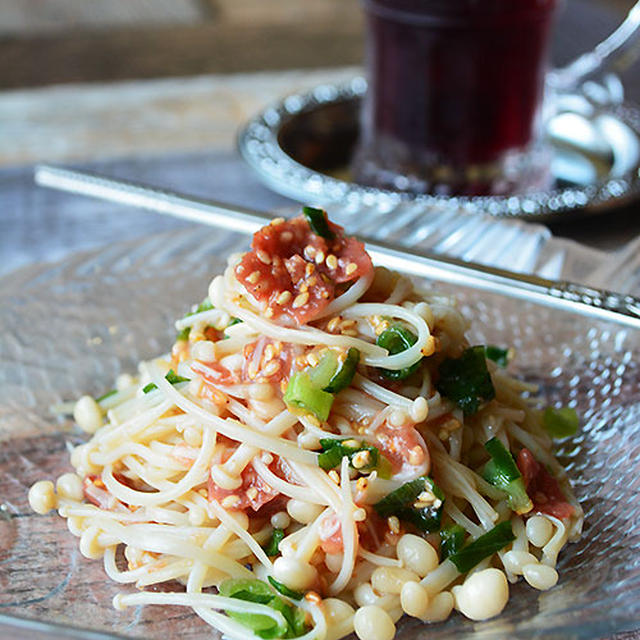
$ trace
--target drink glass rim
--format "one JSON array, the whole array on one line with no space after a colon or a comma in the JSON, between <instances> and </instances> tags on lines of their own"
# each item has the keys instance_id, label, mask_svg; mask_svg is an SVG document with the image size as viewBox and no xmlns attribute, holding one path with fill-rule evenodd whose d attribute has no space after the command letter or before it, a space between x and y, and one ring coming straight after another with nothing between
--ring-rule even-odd
<instances>
[{"instance_id":1,"label":"drink glass rim","mask_svg":"<svg viewBox=\"0 0 640 640\"><path fill-rule=\"evenodd\" d=\"M548 13L561 4L561 0L536 0L526 3L530 6L522 7L523 3L512 0L360 0L367 13L382 19L418 28L435 27L462 27L466 29L477 29L503 27L547 18ZM474 10L471 20L469 9Z\"/></svg>"}]
</instances>

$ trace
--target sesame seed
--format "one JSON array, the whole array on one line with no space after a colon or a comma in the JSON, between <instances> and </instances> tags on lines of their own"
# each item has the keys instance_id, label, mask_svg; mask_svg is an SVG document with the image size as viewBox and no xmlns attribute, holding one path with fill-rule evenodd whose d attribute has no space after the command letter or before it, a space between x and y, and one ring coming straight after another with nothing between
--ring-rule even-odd
<instances>
[{"instance_id":1,"label":"sesame seed","mask_svg":"<svg viewBox=\"0 0 640 640\"><path fill-rule=\"evenodd\" d=\"M276 226L281 224L285 222L285 220L283 217L279 217L277 218L276 218L271 221L271 225Z\"/></svg>"},{"instance_id":2,"label":"sesame seed","mask_svg":"<svg viewBox=\"0 0 640 640\"><path fill-rule=\"evenodd\" d=\"M264 362L268 362L274 358L275 354L275 350L272 344L268 344L265 348L264 355Z\"/></svg>"},{"instance_id":3,"label":"sesame seed","mask_svg":"<svg viewBox=\"0 0 640 640\"><path fill-rule=\"evenodd\" d=\"M263 371L264 375L268 377L273 375L279 371L281 365L279 361L275 360L268 363Z\"/></svg>"},{"instance_id":4,"label":"sesame seed","mask_svg":"<svg viewBox=\"0 0 640 640\"><path fill-rule=\"evenodd\" d=\"M270 318L273 317L274 313L274 310L270 307L269 307L265 310L264 314L266 318Z\"/></svg>"},{"instance_id":5,"label":"sesame seed","mask_svg":"<svg viewBox=\"0 0 640 640\"><path fill-rule=\"evenodd\" d=\"M355 329L345 329L341 331L342 335L350 337L355 337L358 335L358 331Z\"/></svg>"},{"instance_id":6,"label":"sesame seed","mask_svg":"<svg viewBox=\"0 0 640 640\"><path fill-rule=\"evenodd\" d=\"M335 470L331 470L328 474L331 479L335 484L339 485L340 483L340 478L338 474Z\"/></svg>"},{"instance_id":7,"label":"sesame seed","mask_svg":"<svg viewBox=\"0 0 640 640\"><path fill-rule=\"evenodd\" d=\"M232 508L240 503L240 497L234 494L226 497L222 500L221 505L224 508Z\"/></svg>"},{"instance_id":8,"label":"sesame seed","mask_svg":"<svg viewBox=\"0 0 640 640\"><path fill-rule=\"evenodd\" d=\"M278 296L276 300L277 304L281 305L285 304L291 300L292 296L291 292L287 290L288 291L282 291Z\"/></svg>"},{"instance_id":9,"label":"sesame seed","mask_svg":"<svg viewBox=\"0 0 640 640\"><path fill-rule=\"evenodd\" d=\"M258 271L254 271L247 277L247 281L251 283L252 284L256 284L260 278L260 272Z\"/></svg>"},{"instance_id":10,"label":"sesame seed","mask_svg":"<svg viewBox=\"0 0 640 640\"><path fill-rule=\"evenodd\" d=\"M382 322L381 322L376 326L375 331L376 335L380 335L390 327L390 322L388 321L384 321Z\"/></svg>"},{"instance_id":11,"label":"sesame seed","mask_svg":"<svg viewBox=\"0 0 640 640\"><path fill-rule=\"evenodd\" d=\"M341 321L341 317L339 316L334 316L329 322L327 326L327 331L331 333L335 331L338 327Z\"/></svg>"},{"instance_id":12,"label":"sesame seed","mask_svg":"<svg viewBox=\"0 0 640 640\"><path fill-rule=\"evenodd\" d=\"M347 265L346 270L346 274L349 275L353 274L358 268L357 264L353 262L352 262Z\"/></svg>"},{"instance_id":13,"label":"sesame seed","mask_svg":"<svg viewBox=\"0 0 640 640\"><path fill-rule=\"evenodd\" d=\"M312 260L316 253L316 249L312 246L311 245L307 245L304 250L305 257Z\"/></svg>"},{"instance_id":14,"label":"sesame seed","mask_svg":"<svg viewBox=\"0 0 640 640\"><path fill-rule=\"evenodd\" d=\"M435 340L433 336L429 336L424 346L421 350L422 355L426 357L431 356L435 352L436 348L436 344Z\"/></svg>"},{"instance_id":15,"label":"sesame seed","mask_svg":"<svg viewBox=\"0 0 640 640\"><path fill-rule=\"evenodd\" d=\"M356 487L357 491L362 492L366 491L368 487L368 479L363 477L360 477L356 482Z\"/></svg>"},{"instance_id":16,"label":"sesame seed","mask_svg":"<svg viewBox=\"0 0 640 640\"><path fill-rule=\"evenodd\" d=\"M258 368L254 362L251 362L248 367L247 372L249 376L249 378L253 379L257 376L258 370Z\"/></svg>"},{"instance_id":17,"label":"sesame seed","mask_svg":"<svg viewBox=\"0 0 640 640\"><path fill-rule=\"evenodd\" d=\"M436 498L434 494L430 491L425 490L421 492L418 496L418 500L422 502L428 503L432 503L434 502Z\"/></svg>"},{"instance_id":18,"label":"sesame seed","mask_svg":"<svg viewBox=\"0 0 640 640\"><path fill-rule=\"evenodd\" d=\"M371 460L370 461L371 456L369 451L365 450L366 451L361 451L355 454L352 459L352 464L355 469L360 469L370 464Z\"/></svg>"},{"instance_id":19,"label":"sesame seed","mask_svg":"<svg viewBox=\"0 0 640 640\"><path fill-rule=\"evenodd\" d=\"M400 532L400 525L398 517L394 516L390 516L387 520L387 523L389 528L392 533L397 534Z\"/></svg>"},{"instance_id":20,"label":"sesame seed","mask_svg":"<svg viewBox=\"0 0 640 640\"><path fill-rule=\"evenodd\" d=\"M325 255L323 251L319 250L315 256L315 261L318 265L323 263L325 259Z\"/></svg>"},{"instance_id":21,"label":"sesame seed","mask_svg":"<svg viewBox=\"0 0 640 640\"><path fill-rule=\"evenodd\" d=\"M305 267L305 275L308 277L312 275L315 270L315 265L311 263L307 263Z\"/></svg>"},{"instance_id":22,"label":"sesame seed","mask_svg":"<svg viewBox=\"0 0 640 640\"><path fill-rule=\"evenodd\" d=\"M294 308L298 308L304 305L308 302L309 298L309 294L308 292L304 292L295 297L292 306Z\"/></svg>"},{"instance_id":23,"label":"sesame seed","mask_svg":"<svg viewBox=\"0 0 640 640\"><path fill-rule=\"evenodd\" d=\"M271 264L271 259L269 255L264 251L259 249L256 253L256 254L259 260L263 263L267 265Z\"/></svg>"},{"instance_id":24,"label":"sesame seed","mask_svg":"<svg viewBox=\"0 0 640 640\"><path fill-rule=\"evenodd\" d=\"M336 256L332 254L329 254L326 258L326 263L329 268L333 270L337 268L338 266L338 261Z\"/></svg>"},{"instance_id":25,"label":"sesame seed","mask_svg":"<svg viewBox=\"0 0 640 640\"><path fill-rule=\"evenodd\" d=\"M316 276L312 276L308 278L307 283L308 286L311 287L315 286L317 284L317 280Z\"/></svg>"},{"instance_id":26,"label":"sesame seed","mask_svg":"<svg viewBox=\"0 0 640 640\"><path fill-rule=\"evenodd\" d=\"M308 284L305 282L303 282L300 286L299 288L302 293L304 293L308 291Z\"/></svg>"},{"instance_id":27,"label":"sesame seed","mask_svg":"<svg viewBox=\"0 0 640 640\"><path fill-rule=\"evenodd\" d=\"M325 299L329 298L329 292L325 290L324 289L321 293L321 297Z\"/></svg>"},{"instance_id":28,"label":"sesame seed","mask_svg":"<svg viewBox=\"0 0 640 640\"><path fill-rule=\"evenodd\" d=\"M251 500L255 500L257 498L258 494L258 490L254 487L250 487L246 492L247 497Z\"/></svg>"}]
</instances>

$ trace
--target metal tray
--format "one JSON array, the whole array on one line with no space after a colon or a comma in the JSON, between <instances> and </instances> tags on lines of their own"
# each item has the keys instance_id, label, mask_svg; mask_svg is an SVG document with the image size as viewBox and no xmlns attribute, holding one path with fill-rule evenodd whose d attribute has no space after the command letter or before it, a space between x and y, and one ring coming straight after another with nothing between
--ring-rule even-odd
<instances>
[{"instance_id":1,"label":"metal tray","mask_svg":"<svg viewBox=\"0 0 640 640\"><path fill-rule=\"evenodd\" d=\"M554 183L547 191L518 194L511 196L449 197L410 194L364 186L351 181L348 168L358 136L360 103L367 86L364 78L356 78L344 84L326 84L304 93L294 94L267 108L247 123L238 134L238 145L241 155L267 186L288 197L325 206L331 203L347 203L356 207L365 206L377 210L381 221L394 216L395 208L409 201L422 210L457 211L541 220L568 216L601 213L633 201L640 191L640 109L628 103L597 107L583 95L566 96L560 103L559 113L549 122L548 135L554 150L551 168Z\"/></svg>"}]
</instances>

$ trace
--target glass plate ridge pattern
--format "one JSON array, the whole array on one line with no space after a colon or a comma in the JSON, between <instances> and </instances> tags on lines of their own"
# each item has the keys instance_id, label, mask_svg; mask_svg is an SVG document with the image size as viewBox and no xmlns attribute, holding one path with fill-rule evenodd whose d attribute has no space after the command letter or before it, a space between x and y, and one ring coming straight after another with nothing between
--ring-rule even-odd
<instances>
[{"instance_id":1,"label":"glass plate ridge pattern","mask_svg":"<svg viewBox=\"0 0 640 640\"><path fill-rule=\"evenodd\" d=\"M30 267L0 281L0 436L4 445L0 454L0 562L0 613L130 637L164 638L179 635L186 640L213 637L210 628L192 613L176 607L147 607L117 612L110 606L114 594L134 588L113 583L105 576L101 561L87 561L78 552L78 543L55 513L40 517L29 511L26 495L30 483L69 471L67 443L76 444L86 438L70 421L55 418L48 408L54 403L108 390L119 371L133 371L138 360L167 351L174 337L173 320L205 295L211 277L220 272L229 253L247 247L248 237L217 230L196 228L80 254L54 265ZM446 624L429 626L406 618L399 626L398 640L413 638L596 638L635 627L640 619L640 370L635 358L640 351L640 332L468 288L437 284L437 289L456 295L465 314L473 320L470 341L513 346L517 353L513 373L539 384L546 403L576 407L584 426L578 436L558 443L557 452L588 515L582 540L565 548L559 563L560 585L541 594L521 583L511 587L512 599L501 617L484 623L466 621L456 614Z\"/></svg>"}]
</instances>

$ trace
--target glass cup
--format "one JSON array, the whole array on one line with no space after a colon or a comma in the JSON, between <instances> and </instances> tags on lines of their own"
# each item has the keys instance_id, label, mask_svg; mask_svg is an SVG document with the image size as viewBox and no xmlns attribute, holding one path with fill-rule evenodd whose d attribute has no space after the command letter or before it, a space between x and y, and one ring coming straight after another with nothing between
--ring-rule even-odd
<instances>
[{"instance_id":1,"label":"glass cup","mask_svg":"<svg viewBox=\"0 0 640 640\"><path fill-rule=\"evenodd\" d=\"M363 0L367 21L367 67L368 88L361 115L361 133L352 168L357 182L395 190L448 195L499 195L544 189L549 183L550 152L543 138L544 122L553 110L558 93L570 91L605 68L613 60L627 54L637 40L640 23L640 1L636 4L621 27L595 49L565 68L548 73L549 46L554 16L561 0Z\"/></svg>"}]
</instances>

